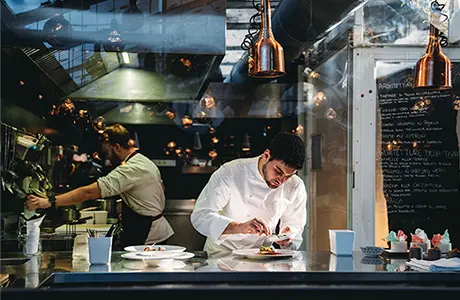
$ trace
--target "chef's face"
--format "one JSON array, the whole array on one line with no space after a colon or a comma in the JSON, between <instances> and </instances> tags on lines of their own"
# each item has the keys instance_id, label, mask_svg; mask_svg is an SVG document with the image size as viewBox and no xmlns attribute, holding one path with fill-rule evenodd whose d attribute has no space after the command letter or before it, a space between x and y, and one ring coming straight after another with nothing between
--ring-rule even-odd
<instances>
[{"instance_id":1,"label":"chef's face","mask_svg":"<svg viewBox=\"0 0 460 300\"><path fill-rule=\"evenodd\" d=\"M263 178L268 186L273 189L276 189L294 175L296 174L297 170L288 166L281 160L273 159L268 158L262 167Z\"/></svg>"},{"instance_id":2,"label":"chef's face","mask_svg":"<svg viewBox=\"0 0 460 300\"><path fill-rule=\"evenodd\" d=\"M110 143L106 142L104 142L102 148L106 158L107 159L109 160L112 166L116 166L120 165L121 161L120 157L119 159L119 154L121 146L119 144L111 145Z\"/></svg>"}]
</instances>

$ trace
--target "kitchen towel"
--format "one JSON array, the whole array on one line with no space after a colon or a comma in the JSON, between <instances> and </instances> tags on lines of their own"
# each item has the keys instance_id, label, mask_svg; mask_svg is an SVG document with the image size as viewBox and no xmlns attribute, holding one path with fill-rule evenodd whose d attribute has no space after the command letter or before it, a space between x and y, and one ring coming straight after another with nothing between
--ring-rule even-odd
<instances>
[{"instance_id":1,"label":"kitchen towel","mask_svg":"<svg viewBox=\"0 0 460 300\"><path fill-rule=\"evenodd\" d=\"M434 261L419 260L414 258L406 264L417 270L423 271L436 272L460 272L460 258L450 258L448 259L444 258Z\"/></svg>"}]
</instances>

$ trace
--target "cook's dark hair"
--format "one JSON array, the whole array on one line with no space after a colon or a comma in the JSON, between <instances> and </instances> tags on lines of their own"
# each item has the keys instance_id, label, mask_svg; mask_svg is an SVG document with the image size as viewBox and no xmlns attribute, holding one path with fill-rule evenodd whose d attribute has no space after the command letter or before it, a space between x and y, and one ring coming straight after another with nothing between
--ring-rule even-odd
<instances>
[{"instance_id":1,"label":"cook's dark hair","mask_svg":"<svg viewBox=\"0 0 460 300\"><path fill-rule=\"evenodd\" d=\"M284 162L288 166L292 168L298 169L302 169L305 159L305 146L303 140L298 136L294 134L288 133L278 133L271 141L268 147L271 155L270 160L276 159Z\"/></svg>"},{"instance_id":2,"label":"cook's dark hair","mask_svg":"<svg viewBox=\"0 0 460 300\"><path fill-rule=\"evenodd\" d=\"M130 134L128 130L123 126L120 124L115 124L113 125L108 127L104 130L104 134L105 141L112 145L118 144L122 147L126 149L130 148Z\"/></svg>"}]
</instances>

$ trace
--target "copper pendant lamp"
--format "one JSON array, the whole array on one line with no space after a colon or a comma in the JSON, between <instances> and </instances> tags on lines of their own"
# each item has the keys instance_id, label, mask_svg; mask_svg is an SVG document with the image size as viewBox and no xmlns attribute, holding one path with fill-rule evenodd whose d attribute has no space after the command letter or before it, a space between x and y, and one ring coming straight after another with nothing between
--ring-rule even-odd
<instances>
[{"instance_id":1,"label":"copper pendant lamp","mask_svg":"<svg viewBox=\"0 0 460 300\"><path fill-rule=\"evenodd\" d=\"M286 74L285 70L284 53L283 47L274 39L271 27L271 15L270 0L261 0L262 4L261 23L260 33L258 39L254 44L250 50L249 57L249 62L248 75L252 77L261 78L276 78Z\"/></svg>"},{"instance_id":2,"label":"copper pendant lamp","mask_svg":"<svg viewBox=\"0 0 460 300\"><path fill-rule=\"evenodd\" d=\"M422 58L418 61L416 66L415 83L414 88L420 88L444 90L452 88L451 67L451 60L441 51L441 45L446 45L447 43L446 38L440 30L434 25L432 20L430 24L430 30L429 43L426 52ZM432 16L436 14L441 15L441 11L444 5L440 5L437 1L432 1Z\"/></svg>"}]
</instances>

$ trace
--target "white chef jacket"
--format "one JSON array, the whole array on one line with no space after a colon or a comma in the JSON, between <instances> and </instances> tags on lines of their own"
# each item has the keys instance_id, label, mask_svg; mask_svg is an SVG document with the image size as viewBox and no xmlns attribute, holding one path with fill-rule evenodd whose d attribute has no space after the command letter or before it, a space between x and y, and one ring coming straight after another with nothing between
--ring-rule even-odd
<instances>
[{"instance_id":1,"label":"white chef jacket","mask_svg":"<svg viewBox=\"0 0 460 300\"><path fill-rule=\"evenodd\" d=\"M191 216L192 225L198 232L207 237L204 249L210 255L224 251L229 252L236 249L257 248L263 245L271 245L266 236L255 234L221 234L231 221L245 222L256 217L262 218L268 225L271 231L275 231L277 223L281 219L280 229L288 225L295 234L293 246L298 248L302 241L302 234L306 221L306 191L304 182L296 174L276 189L269 188L258 170L258 163L259 157L251 158L236 159L225 164L212 174L208 183L200 193Z\"/></svg>"},{"instance_id":2,"label":"white chef jacket","mask_svg":"<svg viewBox=\"0 0 460 300\"><path fill-rule=\"evenodd\" d=\"M161 174L158 168L150 159L139 153L133 156L124 164L118 166L106 176L102 177L97 180L103 198L118 195L123 199L132 210L138 214L146 216L157 216L163 212L165 205L165 197L162 186ZM150 244L165 240L174 234L174 231L164 216L153 222L145 244Z\"/></svg>"}]
</instances>

